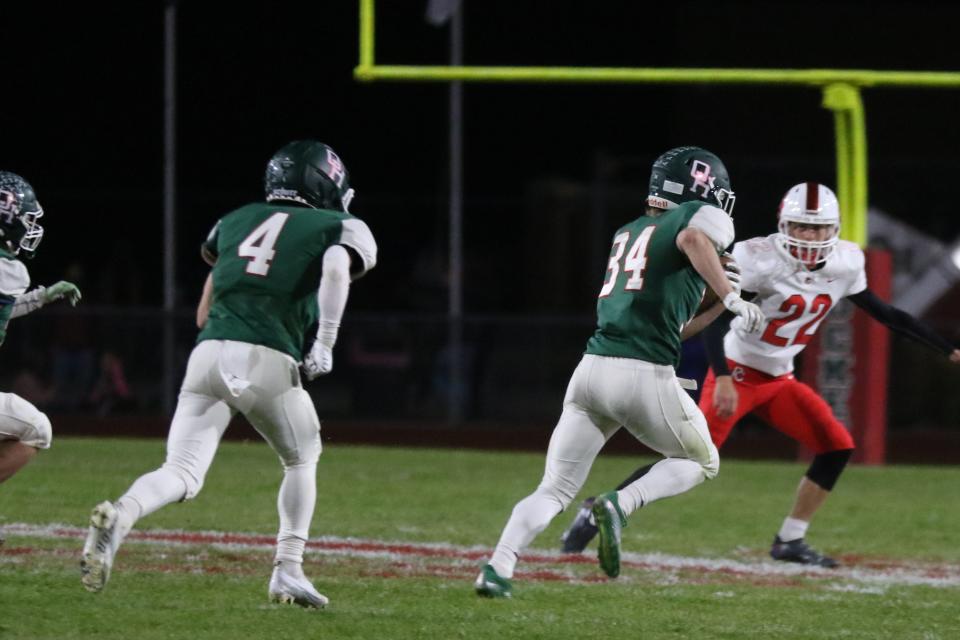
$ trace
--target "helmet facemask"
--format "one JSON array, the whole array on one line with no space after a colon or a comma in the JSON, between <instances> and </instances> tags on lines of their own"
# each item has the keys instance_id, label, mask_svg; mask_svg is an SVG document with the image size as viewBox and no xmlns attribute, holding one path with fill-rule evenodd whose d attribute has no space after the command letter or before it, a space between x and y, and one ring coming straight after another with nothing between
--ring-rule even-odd
<instances>
[{"instance_id":1,"label":"helmet facemask","mask_svg":"<svg viewBox=\"0 0 960 640\"><path fill-rule=\"evenodd\" d=\"M26 258L32 257L41 241L44 234L44 229L41 225L37 223L37 219L43 216L43 209L37 204L36 210L22 213L20 219L26 230L19 242L19 248L18 253L23 252Z\"/></svg>"},{"instance_id":2,"label":"helmet facemask","mask_svg":"<svg viewBox=\"0 0 960 640\"><path fill-rule=\"evenodd\" d=\"M349 213L349 208L350 204L354 198L355 192L353 188L348 188L341 197L342 210L347 213Z\"/></svg>"},{"instance_id":3,"label":"helmet facemask","mask_svg":"<svg viewBox=\"0 0 960 640\"><path fill-rule=\"evenodd\" d=\"M778 225L778 239L788 255L797 263L805 269L810 270L825 262L833 251L839 240L839 225L816 225L820 227L831 227L831 234L824 240L810 240L797 238L792 234L796 232L790 229L791 223L800 224L806 224L794 221L781 219Z\"/></svg>"},{"instance_id":4,"label":"helmet facemask","mask_svg":"<svg viewBox=\"0 0 960 640\"><path fill-rule=\"evenodd\" d=\"M788 258L805 270L812 270L826 262L839 241L840 224L838 203L836 197L830 189L816 183L802 183L790 189L782 201L779 215L777 240L780 247ZM797 228L791 228L791 224L829 230L822 239L811 239L796 236L804 231Z\"/></svg>"},{"instance_id":5,"label":"helmet facemask","mask_svg":"<svg viewBox=\"0 0 960 640\"><path fill-rule=\"evenodd\" d=\"M733 191L721 188L714 188L711 194L717 201L719 208L726 212L731 218L736 200L736 197Z\"/></svg>"}]
</instances>

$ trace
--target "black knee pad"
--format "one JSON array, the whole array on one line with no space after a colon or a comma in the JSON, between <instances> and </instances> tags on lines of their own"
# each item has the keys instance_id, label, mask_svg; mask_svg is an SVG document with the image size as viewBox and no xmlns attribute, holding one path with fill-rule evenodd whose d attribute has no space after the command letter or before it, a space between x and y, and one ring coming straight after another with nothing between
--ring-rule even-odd
<instances>
[{"instance_id":1,"label":"black knee pad","mask_svg":"<svg viewBox=\"0 0 960 640\"><path fill-rule=\"evenodd\" d=\"M806 473L807 478L822 488L828 491L832 490L839 476L848 462L854 450L850 449L844 449L816 455Z\"/></svg>"}]
</instances>

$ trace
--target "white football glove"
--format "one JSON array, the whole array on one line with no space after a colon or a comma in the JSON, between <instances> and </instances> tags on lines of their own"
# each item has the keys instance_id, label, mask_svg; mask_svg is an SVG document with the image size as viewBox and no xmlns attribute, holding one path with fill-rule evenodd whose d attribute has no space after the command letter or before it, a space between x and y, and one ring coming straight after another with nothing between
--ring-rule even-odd
<instances>
[{"instance_id":1,"label":"white football glove","mask_svg":"<svg viewBox=\"0 0 960 640\"><path fill-rule=\"evenodd\" d=\"M313 380L319 376L327 374L331 372L333 365L333 356L331 347L324 344L319 340L316 340L313 345L309 354L305 357L302 368L308 380Z\"/></svg>"},{"instance_id":2,"label":"white football glove","mask_svg":"<svg viewBox=\"0 0 960 640\"><path fill-rule=\"evenodd\" d=\"M731 292L723 300L724 307L733 313L743 318L745 330L751 333L759 331L766 321L765 315L756 304L743 300L736 292Z\"/></svg>"},{"instance_id":3,"label":"white football glove","mask_svg":"<svg viewBox=\"0 0 960 640\"><path fill-rule=\"evenodd\" d=\"M734 259L732 253L729 252L725 252L721 257L727 262L723 262L724 272L734 292L739 296L741 292L741 270L739 265Z\"/></svg>"},{"instance_id":4,"label":"white football glove","mask_svg":"<svg viewBox=\"0 0 960 640\"><path fill-rule=\"evenodd\" d=\"M337 339L339 328L339 322L326 321L321 319L319 323L317 336L309 353L304 359L302 367L307 379L311 380L331 372L333 365L333 357L332 350Z\"/></svg>"}]
</instances>

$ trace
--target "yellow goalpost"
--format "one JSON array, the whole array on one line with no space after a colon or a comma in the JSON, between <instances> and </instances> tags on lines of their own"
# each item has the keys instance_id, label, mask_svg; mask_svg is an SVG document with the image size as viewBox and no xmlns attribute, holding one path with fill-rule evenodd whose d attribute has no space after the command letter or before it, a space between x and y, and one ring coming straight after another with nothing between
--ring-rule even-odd
<instances>
[{"instance_id":1,"label":"yellow goalpost","mask_svg":"<svg viewBox=\"0 0 960 640\"><path fill-rule=\"evenodd\" d=\"M470 82L661 84L736 84L795 85L821 88L823 97L822 106L834 113L838 196L844 217L841 236L864 247L867 239L867 138L861 89L879 87L960 88L960 72L851 70L847 69L754 69L676 68L483 66L384 65L375 63L375 0L360 0L360 59L353 76L359 81Z\"/></svg>"}]
</instances>

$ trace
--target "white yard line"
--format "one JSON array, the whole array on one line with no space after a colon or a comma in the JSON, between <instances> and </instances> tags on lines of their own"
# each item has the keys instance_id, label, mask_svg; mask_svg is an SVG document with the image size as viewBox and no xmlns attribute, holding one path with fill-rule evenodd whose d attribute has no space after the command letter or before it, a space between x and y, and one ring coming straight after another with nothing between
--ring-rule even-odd
<instances>
[{"instance_id":1,"label":"white yard line","mask_svg":"<svg viewBox=\"0 0 960 640\"><path fill-rule=\"evenodd\" d=\"M622 556L623 566L668 574L680 572L758 579L780 578L787 579L800 577L850 583L850 590L861 589L855 585L866 585L881 588L896 586L928 586L946 588L960 586L960 565L914 563L899 560L894 566L880 568L851 566L829 569L768 561L753 562L718 558L698 558L655 553L642 554L625 552ZM309 540L308 547L312 553L334 556L384 558L392 560L433 559L474 566L488 557L491 549L483 547L468 547L437 543L414 543L353 538L321 537ZM272 536L241 533L152 529L132 531L127 542L168 546L190 546L205 545L234 550L271 551L275 542ZM531 550L523 556L520 570L533 571L575 565L590 565L596 563L592 553L577 555L541 550ZM41 525L13 523L0 528L6 535L40 539L60 539L83 540L87 530L60 524Z\"/></svg>"}]
</instances>

